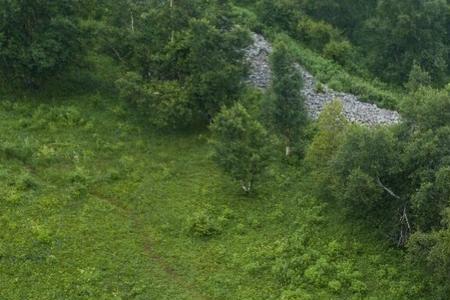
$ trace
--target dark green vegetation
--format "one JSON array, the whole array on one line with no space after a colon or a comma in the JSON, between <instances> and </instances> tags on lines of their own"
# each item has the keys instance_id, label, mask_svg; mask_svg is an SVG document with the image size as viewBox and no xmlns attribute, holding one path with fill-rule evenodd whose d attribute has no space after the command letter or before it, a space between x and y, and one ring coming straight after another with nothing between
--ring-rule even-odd
<instances>
[{"instance_id":1,"label":"dark green vegetation","mask_svg":"<svg viewBox=\"0 0 450 300\"><path fill-rule=\"evenodd\" d=\"M307 114L304 103L304 98L301 93L303 86L303 81L302 76L295 64L296 62L287 45L282 42L275 45L271 60L273 75L274 78L272 88L274 106L273 117L275 125L279 134L283 137L285 146L285 153L288 157L292 150L293 145L298 144L300 139L302 130L307 125Z\"/></svg>"},{"instance_id":2,"label":"dark green vegetation","mask_svg":"<svg viewBox=\"0 0 450 300\"><path fill-rule=\"evenodd\" d=\"M0 287L2 299L153 299L280 299L302 299L306 297L343 298L360 295L396 299L407 292L413 283L419 290L423 284L404 271L400 253L374 238L367 238L368 233L351 225L336 211L308 194L308 177L292 167L273 165L268 178L264 179L250 198L241 193L238 187L217 169L209 157L211 149L206 140L206 132L161 135L139 125L121 103L107 97L83 95L71 98L56 98L52 101L20 101L3 97L0 111L2 208L1 212Z\"/></svg>"},{"instance_id":3,"label":"dark green vegetation","mask_svg":"<svg viewBox=\"0 0 450 300\"><path fill-rule=\"evenodd\" d=\"M370 74L394 84L402 84L407 82L409 74L415 63L429 73L436 85L441 85L447 81L449 76L449 57L450 41L449 37L450 13L449 3L443 0L416 1L402 0L370 0L366 1L352 0L295 0L279 1L261 0L252 5L258 13L260 22L273 28L285 31L300 41L350 70L357 72L362 76ZM241 0L242 4L250 1Z\"/></svg>"},{"instance_id":4,"label":"dark green vegetation","mask_svg":"<svg viewBox=\"0 0 450 300\"><path fill-rule=\"evenodd\" d=\"M0 171L0 299L428 299L447 299L450 292L450 86L443 84L448 81L448 4L442 1L288 1L128 1L32 1L0 0ZM317 122L308 121L302 104L300 75L291 65L297 61L335 89L360 94L365 100L401 110L404 123L387 128L369 128L347 123L338 102L330 104ZM247 71L241 49L250 44L249 30L261 31L277 42L272 59L274 81L272 90L266 95L243 84Z\"/></svg>"},{"instance_id":5,"label":"dark green vegetation","mask_svg":"<svg viewBox=\"0 0 450 300\"><path fill-rule=\"evenodd\" d=\"M76 62L82 49L81 44L82 29L78 18L76 5L68 1L17 1L1 0L0 5L1 9L0 16L0 73L2 77L32 87L44 81L47 77L61 72L70 65Z\"/></svg>"}]
</instances>

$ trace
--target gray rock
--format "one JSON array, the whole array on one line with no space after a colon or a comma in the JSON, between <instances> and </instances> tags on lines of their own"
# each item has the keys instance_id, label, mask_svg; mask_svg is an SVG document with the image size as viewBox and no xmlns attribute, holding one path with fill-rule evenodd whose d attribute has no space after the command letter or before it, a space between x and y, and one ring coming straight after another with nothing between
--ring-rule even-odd
<instances>
[{"instance_id":1,"label":"gray rock","mask_svg":"<svg viewBox=\"0 0 450 300\"><path fill-rule=\"evenodd\" d=\"M316 91L316 79L306 69L299 65L297 65L300 72L302 72L304 83L303 93L305 97L305 104L311 118L317 119L321 112L327 104L335 100L343 102L343 113L349 121L361 124L372 126L385 124L386 125L395 124L399 123L401 119L398 112L380 108L373 104L360 101L357 96L351 94L334 91L323 84L324 90L322 93ZM250 74L248 82L257 87L263 89L269 88L271 84L272 74L269 60L269 56L272 51L272 46L263 36L254 33L253 36L254 43L248 48L245 51L246 58L250 65Z\"/></svg>"}]
</instances>

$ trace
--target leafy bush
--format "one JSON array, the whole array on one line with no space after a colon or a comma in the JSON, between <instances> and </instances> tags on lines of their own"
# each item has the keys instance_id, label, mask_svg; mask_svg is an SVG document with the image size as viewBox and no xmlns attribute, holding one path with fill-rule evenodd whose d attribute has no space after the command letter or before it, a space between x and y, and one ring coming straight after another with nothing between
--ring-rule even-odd
<instances>
[{"instance_id":1,"label":"leafy bush","mask_svg":"<svg viewBox=\"0 0 450 300\"><path fill-rule=\"evenodd\" d=\"M315 91L318 93L325 93L325 87L322 83L318 82L317 83L315 87Z\"/></svg>"},{"instance_id":2,"label":"leafy bush","mask_svg":"<svg viewBox=\"0 0 450 300\"><path fill-rule=\"evenodd\" d=\"M414 63L409 74L409 77L407 82L405 86L408 90L413 92L424 86L429 86L431 83L431 78L429 74L429 73L424 70L416 63Z\"/></svg>"},{"instance_id":3,"label":"leafy bush","mask_svg":"<svg viewBox=\"0 0 450 300\"><path fill-rule=\"evenodd\" d=\"M188 221L189 231L193 236L207 238L221 233L222 229L213 215L212 217L209 212L205 211L201 211L203 212L198 212L193 215Z\"/></svg>"},{"instance_id":4,"label":"leafy bush","mask_svg":"<svg viewBox=\"0 0 450 300\"><path fill-rule=\"evenodd\" d=\"M82 52L82 32L79 22L76 4L70 1L56 2L47 0L27 2L21 1L9 1L1 0L0 5L0 49L0 73L5 77L30 87L34 87L49 77L66 71L68 67L78 61Z\"/></svg>"},{"instance_id":5,"label":"leafy bush","mask_svg":"<svg viewBox=\"0 0 450 300\"><path fill-rule=\"evenodd\" d=\"M150 124L158 128L168 129L181 128L189 124L192 119L192 106L189 102L189 99L186 90L174 81L166 81L145 83L139 75L135 73L128 73L116 82L120 93L120 97L136 107L147 119Z\"/></svg>"},{"instance_id":6,"label":"leafy bush","mask_svg":"<svg viewBox=\"0 0 450 300\"><path fill-rule=\"evenodd\" d=\"M229 220L233 217L233 212L228 208L224 208L220 211L212 209L210 206L200 211L194 213L187 221L187 230L192 236L196 237L205 238L209 238L221 234Z\"/></svg>"},{"instance_id":7,"label":"leafy bush","mask_svg":"<svg viewBox=\"0 0 450 300\"><path fill-rule=\"evenodd\" d=\"M262 26L258 19L258 16L253 12L247 9L233 5L232 10L232 14L234 22L253 31L259 32L260 31Z\"/></svg>"},{"instance_id":8,"label":"leafy bush","mask_svg":"<svg viewBox=\"0 0 450 300\"><path fill-rule=\"evenodd\" d=\"M272 149L271 146L271 138L267 131L257 120L253 118L241 104L237 103L232 107L228 109L223 109L221 113L216 117L211 127L213 135L212 143L214 148L213 158L219 167L221 168L240 184L243 190L247 193L252 191L256 182L264 173L267 168L271 158Z\"/></svg>"},{"instance_id":9,"label":"leafy bush","mask_svg":"<svg viewBox=\"0 0 450 300\"><path fill-rule=\"evenodd\" d=\"M339 64L344 66L350 63L350 61L351 63L353 56L354 58L352 45L348 41L344 40L345 41L331 41L325 45L324 49L323 50L323 54L326 58L331 59Z\"/></svg>"},{"instance_id":10,"label":"leafy bush","mask_svg":"<svg viewBox=\"0 0 450 300\"><path fill-rule=\"evenodd\" d=\"M324 50L325 46L334 40L339 37L339 32L330 25L322 21L316 21L310 18L305 16L299 22L295 34L296 38L315 50L320 51Z\"/></svg>"}]
</instances>

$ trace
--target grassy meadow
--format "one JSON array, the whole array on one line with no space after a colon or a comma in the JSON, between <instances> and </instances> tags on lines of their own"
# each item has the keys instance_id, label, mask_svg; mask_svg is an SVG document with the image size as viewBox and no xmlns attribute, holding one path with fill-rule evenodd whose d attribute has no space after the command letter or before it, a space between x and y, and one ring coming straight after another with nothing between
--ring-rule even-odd
<instances>
[{"instance_id":1,"label":"grassy meadow","mask_svg":"<svg viewBox=\"0 0 450 300\"><path fill-rule=\"evenodd\" d=\"M268 177L251 197L242 194L237 185L220 172L210 159L211 152L207 131L191 129L176 133L160 132L145 127L133 113L110 93L88 91L71 97L61 94L34 96L2 96L0 108L0 197L2 205L0 216L0 294L3 299L393 299L394 295L407 295L409 280L402 275L402 261L397 252L375 239L369 241L370 228L348 224L339 209L317 201L308 192L311 184L298 168L281 163L272 166Z\"/></svg>"}]
</instances>

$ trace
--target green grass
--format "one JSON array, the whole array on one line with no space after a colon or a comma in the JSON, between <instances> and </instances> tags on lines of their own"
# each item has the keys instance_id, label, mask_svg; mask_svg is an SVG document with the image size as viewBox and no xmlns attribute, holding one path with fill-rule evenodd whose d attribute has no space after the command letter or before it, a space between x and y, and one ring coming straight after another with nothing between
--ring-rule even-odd
<instances>
[{"instance_id":1,"label":"green grass","mask_svg":"<svg viewBox=\"0 0 450 300\"><path fill-rule=\"evenodd\" d=\"M194 130L178 133L160 133L140 125L136 118L116 99L100 95L84 95L72 97L55 97L51 102L27 98L11 101L6 96L0 103L0 299L256 299L347 299L351 298L394 299L407 298L411 282L403 273L401 253L370 237L371 233L348 223L338 210L319 203L308 195L308 182L302 173L294 168L281 165L273 167L268 178L252 198L240 193L238 186L221 173L209 159L211 149L207 142L208 132ZM328 283L336 278L343 286L334 292ZM301 264L297 263L305 255L309 257ZM342 268L347 268L346 274L339 273ZM325 261L329 267L319 265Z\"/></svg>"}]
</instances>

